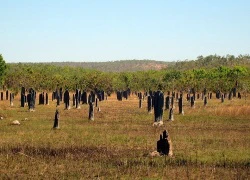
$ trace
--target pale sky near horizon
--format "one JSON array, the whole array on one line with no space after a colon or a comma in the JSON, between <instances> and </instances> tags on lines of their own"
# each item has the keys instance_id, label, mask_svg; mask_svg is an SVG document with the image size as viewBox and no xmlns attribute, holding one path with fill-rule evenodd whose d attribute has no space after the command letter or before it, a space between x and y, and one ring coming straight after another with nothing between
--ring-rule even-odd
<instances>
[{"instance_id":1,"label":"pale sky near horizon","mask_svg":"<svg viewBox=\"0 0 250 180\"><path fill-rule=\"evenodd\" d=\"M155 0L45 0L41 1L35 0L0 0L0 52L7 63L14 62L35 62L68 61L80 61L85 62L122 60L131 59L145 59L167 61L172 61L190 59L196 59L197 56L215 54L223 56L228 54L237 55L250 53L250 0Z\"/></svg>"}]
</instances>

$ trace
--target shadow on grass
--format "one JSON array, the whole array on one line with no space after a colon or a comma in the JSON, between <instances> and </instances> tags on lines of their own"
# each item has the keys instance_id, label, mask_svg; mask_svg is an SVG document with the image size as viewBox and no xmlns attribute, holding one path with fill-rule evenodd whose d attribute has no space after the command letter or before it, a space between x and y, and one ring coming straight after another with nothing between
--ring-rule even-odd
<instances>
[{"instance_id":1,"label":"shadow on grass","mask_svg":"<svg viewBox=\"0 0 250 180\"><path fill-rule=\"evenodd\" d=\"M56 148L54 147L35 147L27 145L22 146L14 146L4 147L0 148L0 154L6 154L10 152L13 154L22 154L29 157L34 158L54 158L52 157L61 158L69 158L77 160L81 158L82 159L90 159L91 162L100 162L114 166L130 167L137 166L157 167L176 166L180 167L182 166L201 167L199 166L230 168L250 168L250 159L245 159L247 160L237 162L228 160L225 158L218 159L217 161L211 162L206 162L197 160L190 157L178 156L171 158L166 156L154 157L150 157L148 152L140 150L108 148L104 147L99 147L91 146L93 147L81 146L73 146Z\"/></svg>"}]
</instances>

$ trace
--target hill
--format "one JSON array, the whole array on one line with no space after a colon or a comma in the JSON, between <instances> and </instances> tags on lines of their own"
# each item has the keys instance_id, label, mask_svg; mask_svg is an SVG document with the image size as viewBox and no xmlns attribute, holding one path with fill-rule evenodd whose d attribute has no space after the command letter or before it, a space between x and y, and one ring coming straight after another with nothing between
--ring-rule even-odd
<instances>
[{"instance_id":1,"label":"hill","mask_svg":"<svg viewBox=\"0 0 250 180\"><path fill-rule=\"evenodd\" d=\"M97 62L52 62L48 64L50 64L58 66L66 66L77 67L81 67L85 69L93 69L105 72L129 72L151 70L159 70L167 68L169 64L172 64L169 62L160 61L150 60L121 60L119 61Z\"/></svg>"}]
</instances>

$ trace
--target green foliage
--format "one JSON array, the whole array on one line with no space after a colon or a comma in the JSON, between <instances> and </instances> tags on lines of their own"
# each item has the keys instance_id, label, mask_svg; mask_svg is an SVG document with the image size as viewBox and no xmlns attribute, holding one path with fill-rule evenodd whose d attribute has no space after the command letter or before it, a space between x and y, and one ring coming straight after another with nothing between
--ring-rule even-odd
<instances>
[{"instance_id":1,"label":"green foliage","mask_svg":"<svg viewBox=\"0 0 250 180\"><path fill-rule=\"evenodd\" d=\"M2 82L5 76L6 72L7 66L4 59L3 58L2 54L0 54L0 84L2 84Z\"/></svg>"},{"instance_id":2,"label":"green foliage","mask_svg":"<svg viewBox=\"0 0 250 180\"><path fill-rule=\"evenodd\" d=\"M108 92L112 92L118 90L125 90L129 88L134 91L140 91L157 90L158 85L161 84L164 90L187 90L194 87L196 91L200 91L205 87L210 91L215 91L220 90L223 92L228 92L235 86L235 82L238 81L238 89L243 90L246 92L250 90L249 85L250 77L250 73L248 64L249 60L249 56L230 56L222 57L215 55L211 55L206 57L200 56L194 61L188 61L178 62L174 65L162 70L157 70L137 71L133 72L129 71L125 72L106 72L93 69L86 69L79 67L51 65L47 63L9 64L9 68L6 73L5 85L9 88L15 89L17 91L23 86L27 88L32 87L38 90L53 90L59 87L71 90L73 90L77 87L86 90L101 89ZM139 63L136 61L132 61L129 63ZM126 60L119 63L125 64Z\"/></svg>"},{"instance_id":3,"label":"green foliage","mask_svg":"<svg viewBox=\"0 0 250 180\"><path fill-rule=\"evenodd\" d=\"M250 56L248 55L240 55L236 57L234 55L220 56L216 55L210 55L205 57L201 56L198 56L196 60L177 61L177 62L170 64L169 63L169 68L173 69L177 69L183 71L185 70L198 69L202 68L207 69L216 68L222 66L231 67L229 68L236 66L245 66L249 68L250 68Z\"/></svg>"}]
</instances>

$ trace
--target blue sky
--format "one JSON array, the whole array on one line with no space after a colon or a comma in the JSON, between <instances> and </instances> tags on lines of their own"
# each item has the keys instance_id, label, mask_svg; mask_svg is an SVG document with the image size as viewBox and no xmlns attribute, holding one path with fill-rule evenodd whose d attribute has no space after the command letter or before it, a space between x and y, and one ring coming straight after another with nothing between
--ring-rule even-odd
<instances>
[{"instance_id":1,"label":"blue sky","mask_svg":"<svg viewBox=\"0 0 250 180\"><path fill-rule=\"evenodd\" d=\"M195 59L200 55L206 56L212 54L225 55L230 54L237 55L250 53L250 0L244 0L138 0L45 0L41 1L37 0L0 0L1 4L0 9L0 54L2 54L6 62L40 62L63 61L107 61L131 59L146 59L168 61L172 61L190 59Z\"/></svg>"}]
</instances>

